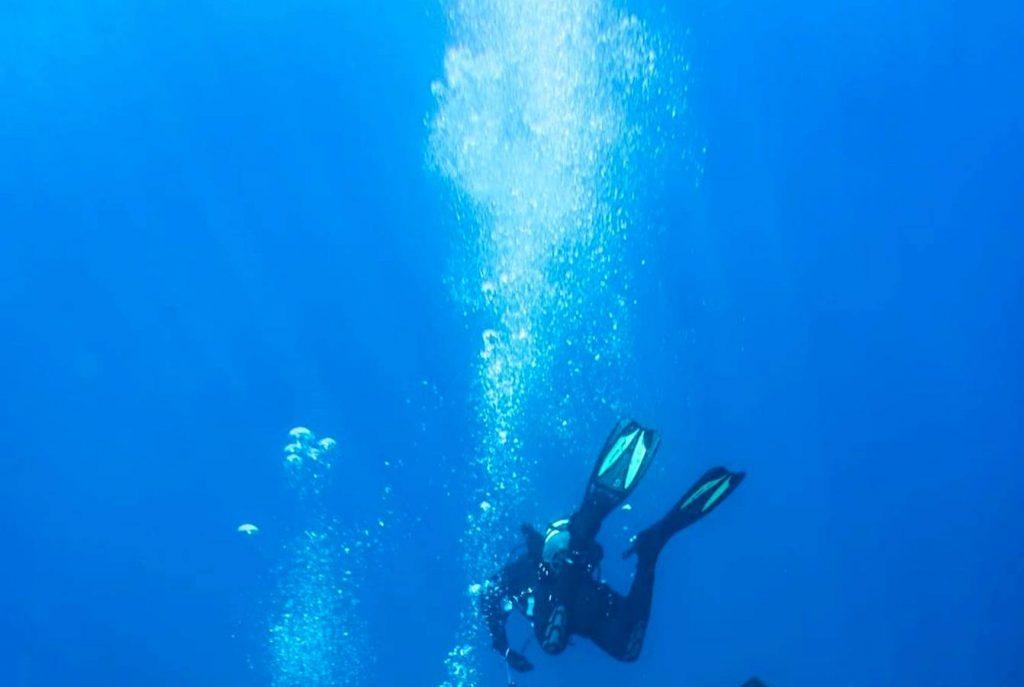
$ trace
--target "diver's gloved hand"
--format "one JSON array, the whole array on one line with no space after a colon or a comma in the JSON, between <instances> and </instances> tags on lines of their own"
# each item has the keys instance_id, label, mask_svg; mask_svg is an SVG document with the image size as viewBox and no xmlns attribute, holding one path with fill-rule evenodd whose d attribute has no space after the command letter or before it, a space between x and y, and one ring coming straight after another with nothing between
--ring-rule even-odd
<instances>
[{"instance_id":1,"label":"diver's gloved hand","mask_svg":"<svg viewBox=\"0 0 1024 687\"><path fill-rule=\"evenodd\" d=\"M516 671L522 673L528 672L534 668L533 664L523 655L510 649L506 651L505 656L507 662L510 667Z\"/></svg>"}]
</instances>

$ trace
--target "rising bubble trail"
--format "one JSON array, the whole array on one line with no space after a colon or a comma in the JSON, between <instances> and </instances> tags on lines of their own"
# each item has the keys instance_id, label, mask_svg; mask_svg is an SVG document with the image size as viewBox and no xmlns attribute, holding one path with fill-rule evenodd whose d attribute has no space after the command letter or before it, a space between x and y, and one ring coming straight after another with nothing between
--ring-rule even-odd
<instances>
[{"instance_id":1,"label":"rising bubble trail","mask_svg":"<svg viewBox=\"0 0 1024 687\"><path fill-rule=\"evenodd\" d=\"M538 465L523 454L521 438L529 403L541 395L561 413L554 424L568 427L575 408L552 391L552 378L566 370L583 395L599 393L587 380L588 370L621 362L629 299L629 273L624 260L635 182L631 164L649 136L643 111L659 93L659 45L641 21L603 0L457 0L449 4L450 43L444 59L444 77L431 85L438 106L431 123L430 151L434 167L452 184L471 255L467 276L455 280L471 312L482 320L478 368L480 441L475 462L481 478L464 538L468 594L501 563L512 543L498 534L512 530ZM449 686L462 687L479 683L474 655L479 625L472 603L467 603L461 636L446 659Z\"/></svg>"},{"instance_id":2,"label":"rising bubble trail","mask_svg":"<svg viewBox=\"0 0 1024 687\"><path fill-rule=\"evenodd\" d=\"M372 657L366 644L364 622L358 610L360 581L357 572L364 567L358 562L363 546L349 534L341 532L325 508L324 499L331 486L331 474L336 452L336 440L327 437L319 439L307 428L298 427L290 431L291 442L284 448L284 464L290 489L296 499L303 526L285 546L285 563L280 570L275 605L277 609L268 629L272 683L273 687L332 687L338 685L368 684L364 679Z\"/></svg>"}]
</instances>

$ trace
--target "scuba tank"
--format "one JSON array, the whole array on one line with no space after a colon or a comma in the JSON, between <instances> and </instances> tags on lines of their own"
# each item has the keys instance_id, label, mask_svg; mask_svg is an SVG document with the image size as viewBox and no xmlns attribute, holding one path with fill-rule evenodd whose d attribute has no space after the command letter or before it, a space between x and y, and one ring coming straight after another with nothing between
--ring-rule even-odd
<instances>
[{"instance_id":1,"label":"scuba tank","mask_svg":"<svg viewBox=\"0 0 1024 687\"><path fill-rule=\"evenodd\" d=\"M595 541L591 540L581 549L573 549L572 545L569 519L560 519L549 524L544 536L543 547L541 551L541 572L544 577L562 572L565 568L579 565L591 575L596 577L600 575L600 564L603 557L603 548Z\"/></svg>"}]
</instances>

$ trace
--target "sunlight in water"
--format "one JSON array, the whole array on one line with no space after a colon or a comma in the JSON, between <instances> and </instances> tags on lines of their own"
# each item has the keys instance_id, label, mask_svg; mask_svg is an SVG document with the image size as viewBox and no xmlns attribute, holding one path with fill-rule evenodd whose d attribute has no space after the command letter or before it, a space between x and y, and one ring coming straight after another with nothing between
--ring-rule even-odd
<instances>
[{"instance_id":1,"label":"sunlight in water","mask_svg":"<svg viewBox=\"0 0 1024 687\"><path fill-rule=\"evenodd\" d=\"M439 106L431 124L431 152L434 165L451 183L472 240L471 277L460 280L461 295L484 321L479 354L480 491L473 503L487 504L471 513L464 541L468 578L475 583L495 570L513 543L497 535L510 529L537 466L522 454L520 440L528 402L540 394L556 398L554 425L568 425L574 414L558 406L552 377L568 374L576 385L588 383L587 370L622 365L630 286L624 259L633 189L631 161L648 136L645 108L660 94L659 45L639 20L597 0L461 0L450 6L451 45L445 55L444 78L431 85ZM477 622L472 612L466 612L462 639L448 657L449 685L476 684L472 650ZM585 393L596 397L600 392L591 386Z\"/></svg>"}]
</instances>

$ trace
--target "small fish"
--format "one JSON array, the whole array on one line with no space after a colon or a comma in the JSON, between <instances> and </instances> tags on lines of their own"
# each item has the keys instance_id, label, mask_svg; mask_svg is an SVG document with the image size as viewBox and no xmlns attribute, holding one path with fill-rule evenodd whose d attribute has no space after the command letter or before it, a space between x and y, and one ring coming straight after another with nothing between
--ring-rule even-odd
<instances>
[{"instance_id":1,"label":"small fish","mask_svg":"<svg viewBox=\"0 0 1024 687\"><path fill-rule=\"evenodd\" d=\"M237 530L239 533L243 533L250 536L258 532L259 528L255 525L250 523L245 523L239 526L238 526Z\"/></svg>"}]
</instances>

